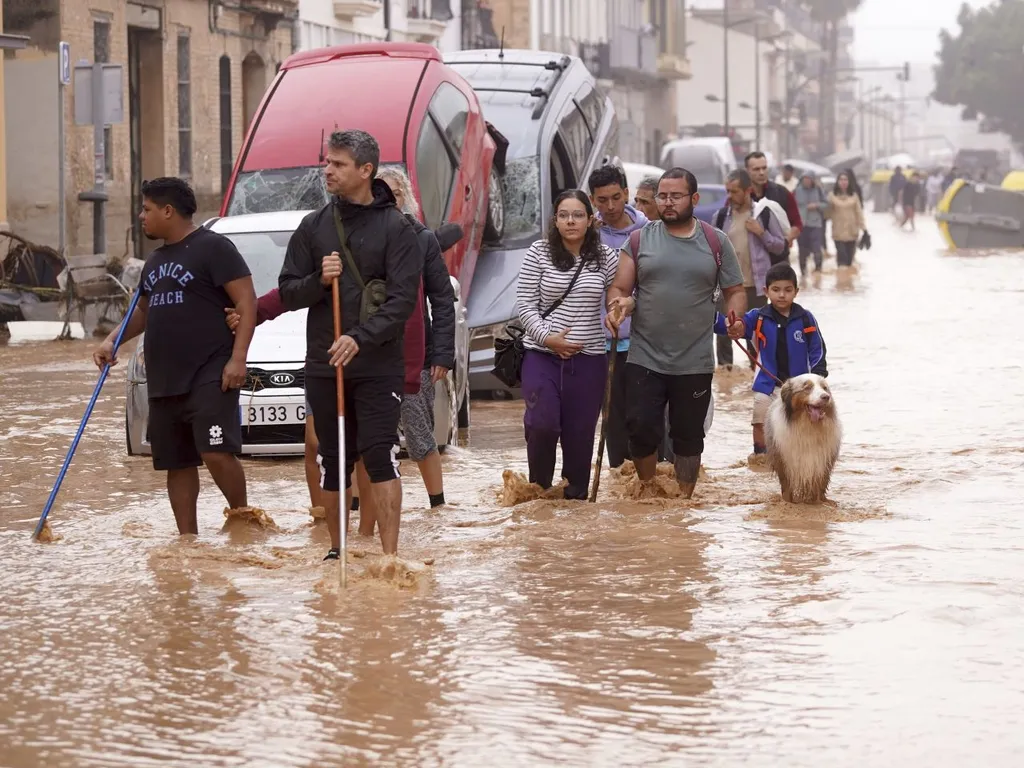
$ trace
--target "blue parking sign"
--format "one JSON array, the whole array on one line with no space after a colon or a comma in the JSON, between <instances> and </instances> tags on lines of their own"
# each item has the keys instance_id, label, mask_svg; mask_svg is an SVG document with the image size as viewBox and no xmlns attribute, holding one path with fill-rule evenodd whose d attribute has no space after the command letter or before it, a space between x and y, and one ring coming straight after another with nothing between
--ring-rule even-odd
<instances>
[{"instance_id":1,"label":"blue parking sign","mask_svg":"<svg viewBox=\"0 0 1024 768\"><path fill-rule=\"evenodd\" d=\"M66 86L70 85L72 68L71 66L70 43L62 41L59 44L59 54L60 70L59 75L61 85Z\"/></svg>"}]
</instances>

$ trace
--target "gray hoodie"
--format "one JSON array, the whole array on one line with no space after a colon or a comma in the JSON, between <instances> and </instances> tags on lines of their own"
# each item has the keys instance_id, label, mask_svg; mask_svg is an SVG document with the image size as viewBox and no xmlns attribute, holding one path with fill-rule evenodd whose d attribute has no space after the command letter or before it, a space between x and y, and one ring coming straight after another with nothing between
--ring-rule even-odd
<instances>
[{"instance_id":1,"label":"gray hoodie","mask_svg":"<svg viewBox=\"0 0 1024 768\"><path fill-rule=\"evenodd\" d=\"M805 229L810 228L823 228L825 223L824 213L827 202L827 196L813 174L804 174L793 193L795 197ZM814 183L810 188L804 186L803 178L811 178ZM816 210L809 210L808 205L812 203L817 203L822 206Z\"/></svg>"}]
</instances>

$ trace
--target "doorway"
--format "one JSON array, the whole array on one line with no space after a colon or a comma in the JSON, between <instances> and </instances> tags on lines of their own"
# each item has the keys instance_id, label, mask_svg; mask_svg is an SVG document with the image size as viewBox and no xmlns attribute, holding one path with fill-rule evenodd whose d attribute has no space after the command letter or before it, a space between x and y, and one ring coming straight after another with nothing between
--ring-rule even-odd
<instances>
[{"instance_id":1,"label":"doorway","mask_svg":"<svg viewBox=\"0 0 1024 768\"><path fill-rule=\"evenodd\" d=\"M131 197L129 208L132 218L133 255L142 260L157 246L144 237L138 217L141 201L141 189L143 181L165 175L164 146L164 117L162 40L160 30L128 26L129 115L130 131Z\"/></svg>"}]
</instances>

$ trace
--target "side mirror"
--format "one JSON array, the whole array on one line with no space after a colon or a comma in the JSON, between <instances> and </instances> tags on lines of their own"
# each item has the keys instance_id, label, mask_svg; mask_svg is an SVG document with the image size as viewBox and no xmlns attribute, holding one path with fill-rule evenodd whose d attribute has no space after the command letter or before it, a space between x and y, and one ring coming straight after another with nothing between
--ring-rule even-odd
<instances>
[{"instance_id":1,"label":"side mirror","mask_svg":"<svg viewBox=\"0 0 1024 768\"><path fill-rule=\"evenodd\" d=\"M450 222L441 225L434 233L442 252L447 251L463 239L464 235L464 231L460 225L454 222Z\"/></svg>"}]
</instances>

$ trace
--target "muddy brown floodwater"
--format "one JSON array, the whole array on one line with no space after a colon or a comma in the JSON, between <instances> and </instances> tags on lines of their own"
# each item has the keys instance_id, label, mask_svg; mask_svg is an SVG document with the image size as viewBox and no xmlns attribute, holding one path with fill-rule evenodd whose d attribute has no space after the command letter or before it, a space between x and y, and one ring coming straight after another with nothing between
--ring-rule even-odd
<instances>
[{"instance_id":1,"label":"muddy brown floodwater","mask_svg":"<svg viewBox=\"0 0 1024 768\"><path fill-rule=\"evenodd\" d=\"M1018 765L1024 740L1019 721L1024 702L1024 479L1024 370L1015 337L1024 291L1024 256L946 254L930 220L914 235L896 232L888 218L873 218L874 250L858 254L860 273L838 278L832 263L799 297L821 322L846 439L827 508L786 507L768 476L748 470L750 396L746 373L716 381L717 414L704 459L706 476L693 503L623 501L623 481L605 476L600 504L539 501L508 507L498 502L503 470L525 471L520 403L474 403L471 443L445 456L448 509L429 513L419 477L408 471L402 554L435 564L393 580L370 556L352 559L352 585L339 594L332 567L321 565L327 534L310 523L299 461L247 461L251 501L267 509L280 532L224 532L223 502L205 476L198 543L177 540L162 480L146 459L124 455L123 368L105 389L50 521L61 540L45 546L28 541L96 378L85 342L0 347L0 644L0 766L27 766L626 765L747 766ZM355 539L353 548L373 552L377 546Z\"/></svg>"}]
</instances>

